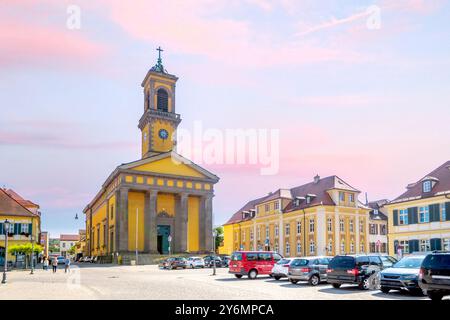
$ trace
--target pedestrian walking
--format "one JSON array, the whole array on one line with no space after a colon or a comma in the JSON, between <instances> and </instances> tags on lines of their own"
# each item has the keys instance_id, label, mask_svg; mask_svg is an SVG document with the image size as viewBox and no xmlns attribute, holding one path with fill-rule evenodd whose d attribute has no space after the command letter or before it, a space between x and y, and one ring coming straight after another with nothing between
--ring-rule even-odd
<instances>
[{"instance_id":1,"label":"pedestrian walking","mask_svg":"<svg viewBox=\"0 0 450 320\"><path fill-rule=\"evenodd\" d=\"M47 257L45 257L43 263L43 269L47 271L48 271L49 262Z\"/></svg>"},{"instance_id":2,"label":"pedestrian walking","mask_svg":"<svg viewBox=\"0 0 450 320\"><path fill-rule=\"evenodd\" d=\"M58 261L56 257L54 257L52 261L53 274L54 273L56 273L58 265Z\"/></svg>"},{"instance_id":3,"label":"pedestrian walking","mask_svg":"<svg viewBox=\"0 0 450 320\"><path fill-rule=\"evenodd\" d=\"M65 262L65 272L66 274L69 270L70 273L70 258L68 257L66 257Z\"/></svg>"}]
</instances>

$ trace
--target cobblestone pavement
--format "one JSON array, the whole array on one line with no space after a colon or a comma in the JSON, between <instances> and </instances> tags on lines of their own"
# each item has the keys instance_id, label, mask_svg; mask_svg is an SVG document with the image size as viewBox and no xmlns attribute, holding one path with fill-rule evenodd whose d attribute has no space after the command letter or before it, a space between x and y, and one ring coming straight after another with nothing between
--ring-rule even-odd
<instances>
[{"instance_id":1,"label":"cobblestone pavement","mask_svg":"<svg viewBox=\"0 0 450 320\"><path fill-rule=\"evenodd\" d=\"M253 281L246 278L238 279L228 273L228 268L217 268L217 276L212 276L212 269L161 270L156 266L121 266L86 264L72 265L70 273L65 274L63 269L59 269L55 275L51 270L45 271L41 269L36 270L34 275L30 275L29 271L13 271L8 273L8 283L0 286L0 300L9 299L177 299L246 299L250 300L265 299L279 299L283 300L294 299L349 299L353 300L386 299L402 300L407 299L419 300L428 298L413 296L406 293L392 292L388 294L384 294L377 290L363 291L354 286L343 286L338 290L325 283L312 288L305 283L292 284L285 279L277 281L267 276L262 276Z\"/></svg>"}]
</instances>

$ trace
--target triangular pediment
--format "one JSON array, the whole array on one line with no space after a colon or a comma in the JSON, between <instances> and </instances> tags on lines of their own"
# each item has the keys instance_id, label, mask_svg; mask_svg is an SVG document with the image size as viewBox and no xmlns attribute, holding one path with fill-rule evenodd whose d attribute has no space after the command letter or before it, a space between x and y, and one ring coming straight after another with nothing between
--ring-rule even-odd
<instances>
[{"instance_id":1,"label":"triangular pediment","mask_svg":"<svg viewBox=\"0 0 450 320\"><path fill-rule=\"evenodd\" d=\"M165 153L150 157L130 163L120 166L120 169L132 170L137 171L153 173L164 174L187 177L193 177L197 178L218 180L218 177L187 159L174 152Z\"/></svg>"}]
</instances>

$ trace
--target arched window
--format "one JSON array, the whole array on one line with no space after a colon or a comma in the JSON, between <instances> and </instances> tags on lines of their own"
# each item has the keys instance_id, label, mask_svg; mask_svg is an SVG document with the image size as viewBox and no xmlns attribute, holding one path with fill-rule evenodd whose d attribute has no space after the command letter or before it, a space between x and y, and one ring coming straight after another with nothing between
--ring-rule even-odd
<instances>
[{"instance_id":1,"label":"arched window","mask_svg":"<svg viewBox=\"0 0 450 320\"><path fill-rule=\"evenodd\" d=\"M165 112L168 112L168 95L167 91L161 88L162 89L158 89L157 94L157 110Z\"/></svg>"}]
</instances>

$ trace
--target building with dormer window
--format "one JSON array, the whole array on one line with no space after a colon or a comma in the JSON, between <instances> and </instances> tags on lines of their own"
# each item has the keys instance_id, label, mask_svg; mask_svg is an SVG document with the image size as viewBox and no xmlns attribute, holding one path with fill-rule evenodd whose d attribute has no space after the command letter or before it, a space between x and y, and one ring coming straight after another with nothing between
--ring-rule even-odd
<instances>
[{"instance_id":1,"label":"building with dormer window","mask_svg":"<svg viewBox=\"0 0 450 320\"><path fill-rule=\"evenodd\" d=\"M390 252L402 255L417 252L423 252L433 250L450 250L450 161L448 161L416 182L408 185L405 192L385 206L388 210L389 220L389 232L388 239Z\"/></svg>"},{"instance_id":2,"label":"building with dormer window","mask_svg":"<svg viewBox=\"0 0 450 320\"><path fill-rule=\"evenodd\" d=\"M237 250L272 250L277 251L284 256L301 256L346 254L368 252L369 248L368 235L369 208L358 201L359 190L354 188L337 176L330 176L322 179L317 175L312 182L289 189L279 189L263 197L250 201L237 211L224 225L224 246L220 247L220 253L227 254ZM253 231L257 236L250 239L240 237L243 230L247 232ZM254 215L246 215L247 211L253 211Z\"/></svg>"}]
</instances>

